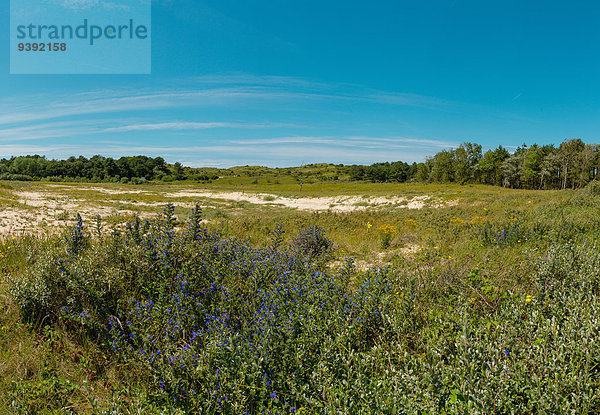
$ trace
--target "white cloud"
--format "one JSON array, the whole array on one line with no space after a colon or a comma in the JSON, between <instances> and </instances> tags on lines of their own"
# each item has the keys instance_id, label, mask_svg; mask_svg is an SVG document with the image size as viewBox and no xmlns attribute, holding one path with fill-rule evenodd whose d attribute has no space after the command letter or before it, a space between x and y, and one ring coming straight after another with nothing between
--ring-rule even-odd
<instances>
[{"instance_id":1,"label":"white cloud","mask_svg":"<svg viewBox=\"0 0 600 415\"><path fill-rule=\"evenodd\" d=\"M352 164L369 164L374 162L402 160L408 162L423 161L432 151L447 147L445 142L438 142L431 140L423 140L428 146L415 145L421 139L413 138L378 138L360 137L360 141L354 137L279 137L251 140L224 140L216 144L180 145L145 145L138 143L105 142L102 146L102 155L117 157L125 155L143 154L151 156L160 156L172 161L193 162L196 167L202 166L195 157L202 154L207 162L204 166L229 166L247 164L260 164L270 166L287 166L321 162ZM99 152L96 143L82 145L73 154L93 155Z\"/></svg>"},{"instance_id":2,"label":"white cloud","mask_svg":"<svg viewBox=\"0 0 600 415\"><path fill-rule=\"evenodd\" d=\"M61 122L37 124L19 127L0 129L0 142L20 141L29 140L36 140L94 134L102 131L97 127L92 125L88 122L72 121L68 122Z\"/></svg>"},{"instance_id":3,"label":"white cloud","mask_svg":"<svg viewBox=\"0 0 600 415\"><path fill-rule=\"evenodd\" d=\"M369 148L360 147L344 148L342 152L339 147L317 143L292 143L284 145L214 145L158 146L133 143L106 143L100 146L95 142L76 144L29 145L15 144L1 145L2 153L4 157L32 154L42 154L50 158L65 158L72 155L82 155L90 157L96 154L113 157L142 154L155 157L160 156L171 162L180 161L184 164L199 167L211 166L226 167L249 164L279 167L322 162L352 164L370 164L374 162L402 160L407 162L422 161L428 153L414 146L390 148L379 147ZM197 159L198 155L203 155L202 159Z\"/></svg>"},{"instance_id":4,"label":"white cloud","mask_svg":"<svg viewBox=\"0 0 600 415\"><path fill-rule=\"evenodd\" d=\"M0 155L26 148L39 153L38 149L48 148L47 154L58 157L66 157L73 154L121 156L127 154L161 155L176 160L195 160L199 153L216 164L219 160L239 160L229 165L263 162L268 165L297 164L305 162L367 163L386 160L419 161L443 148L456 147L456 143L446 140L412 137L360 134L371 129L363 124L353 108L373 110L383 108L387 111L398 111L398 107L412 106L444 111L455 105L432 97L374 90L354 85L317 83L302 79L283 77L257 77L245 75L232 75L194 78L178 81L175 85L146 88L111 89L59 95L35 95L0 98L0 144ZM75 136L80 144L20 147L16 144L25 140L74 141ZM149 146L142 144L152 132L167 131L161 141L172 145ZM276 136L256 137L257 133L248 130L286 128ZM246 130L244 138L238 131L220 131L214 136L211 129L226 129ZM116 132L127 141L115 142ZM187 145L195 136L200 145ZM300 129L310 128L311 135L305 135ZM376 124L377 131L385 131ZM311 126L314 114L318 115Z\"/></svg>"},{"instance_id":5,"label":"white cloud","mask_svg":"<svg viewBox=\"0 0 600 415\"><path fill-rule=\"evenodd\" d=\"M164 122L162 123L132 124L119 127L108 128L102 131L105 132L117 132L140 131L173 130L200 130L218 128L222 128L255 129L286 126L283 124L249 124L225 122Z\"/></svg>"},{"instance_id":6,"label":"white cloud","mask_svg":"<svg viewBox=\"0 0 600 415\"><path fill-rule=\"evenodd\" d=\"M90 136L113 133L124 133L136 131L192 131L225 128L245 129L249 130L288 127L295 127L290 124L264 123L241 123L219 122L179 122L135 123L121 119L104 119L100 120L68 121L33 124L24 126L0 129L0 142L18 141Z\"/></svg>"},{"instance_id":7,"label":"white cloud","mask_svg":"<svg viewBox=\"0 0 600 415\"><path fill-rule=\"evenodd\" d=\"M8 97L0 101L0 125L87 115L126 112L136 112L171 109L175 108L224 107L252 108L257 105L265 105L266 109L280 110L292 103L309 105L314 101L362 102L386 105L443 108L452 104L435 98L411 94L388 93L366 89L355 86L315 83L300 79L281 77L224 76L222 77L206 77L180 81L181 87L120 90L102 90L93 92L56 96L33 95L29 96Z\"/></svg>"},{"instance_id":8,"label":"white cloud","mask_svg":"<svg viewBox=\"0 0 600 415\"><path fill-rule=\"evenodd\" d=\"M288 137L281 137L250 139L237 139L228 141L229 143L237 145L266 145L289 144L296 143L300 144L321 145L329 145L344 148L350 147L363 148L400 149L413 148L416 146L423 148L443 149L447 148L458 147L458 143L437 140L405 137L380 137L358 136L292 136Z\"/></svg>"},{"instance_id":9,"label":"white cloud","mask_svg":"<svg viewBox=\"0 0 600 415\"><path fill-rule=\"evenodd\" d=\"M54 155L57 157L62 157L66 154L71 155L76 154L82 147L69 145L33 145L11 144L1 146L2 152L2 157L6 157L28 155L38 154L39 155L45 155L50 158Z\"/></svg>"}]
</instances>

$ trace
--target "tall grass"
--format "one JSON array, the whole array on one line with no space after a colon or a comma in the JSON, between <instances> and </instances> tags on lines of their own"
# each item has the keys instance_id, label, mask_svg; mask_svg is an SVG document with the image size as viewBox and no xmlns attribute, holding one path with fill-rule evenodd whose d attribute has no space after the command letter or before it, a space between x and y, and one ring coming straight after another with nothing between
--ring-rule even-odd
<instances>
[{"instance_id":1,"label":"tall grass","mask_svg":"<svg viewBox=\"0 0 600 415\"><path fill-rule=\"evenodd\" d=\"M1 248L0 266L11 282L3 288L2 302L12 311L1 313L0 339L8 364L1 366L2 410L17 413L77 412L86 413L518 413L596 413L600 411L600 353L597 344L599 332L600 252L596 244L598 211L594 195L576 195L554 206L535 205L530 209L487 208L460 207L437 210L299 215L277 214L266 219L254 218L245 229L242 218L230 217L205 229L198 205L187 220L180 220L171 204L153 220L132 219L122 231L102 232L103 223L78 221L60 237L8 239ZM390 266L361 270L347 253L381 249L380 227L387 224L397 230L386 243L386 252L413 242L420 248L410 255L392 257ZM353 229L363 240L355 245L343 233ZM247 235L259 242L253 244L233 235ZM336 237L349 242L340 250ZM332 266L335 255L341 262Z\"/></svg>"}]
</instances>

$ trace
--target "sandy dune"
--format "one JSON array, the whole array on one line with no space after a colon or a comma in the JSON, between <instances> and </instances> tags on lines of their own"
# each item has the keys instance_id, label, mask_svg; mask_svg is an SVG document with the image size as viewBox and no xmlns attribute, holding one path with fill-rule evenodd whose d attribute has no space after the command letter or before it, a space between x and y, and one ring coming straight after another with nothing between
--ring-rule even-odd
<instances>
[{"instance_id":1,"label":"sandy dune","mask_svg":"<svg viewBox=\"0 0 600 415\"><path fill-rule=\"evenodd\" d=\"M444 206L443 203L426 195L409 198L400 196L380 197L337 196L327 197L287 197L264 193L253 193L200 190L188 190L160 193L136 189L111 189L99 186L87 186L78 188L77 198L70 197L73 187L52 184L35 191L27 190L12 190L13 203L0 209L0 235L27 233L37 233L52 232L65 224L72 221L75 214L80 213L84 219L91 219L99 214L104 217L114 215L130 217L136 214L143 217L153 216L157 210L152 213L134 211L131 207L160 207L169 201L177 206L189 208L192 204L190 199L207 202L214 200L244 202L260 205L295 209L305 211L322 211L345 212L381 208L420 209L426 207L436 208ZM98 193L108 195L147 194L160 195L165 201L156 202L125 200L98 197ZM87 191L91 193L89 200L85 197Z\"/></svg>"},{"instance_id":2,"label":"sandy dune","mask_svg":"<svg viewBox=\"0 0 600 415\"><path fill-rule=\"evenodd\" d=\"M352 211L386 206L391 207L414 209L420 209L426 206L427 202L431 199L429 196L418 196L411 199L400 197L372 197L366 198L353 196L311 197L293 198L278 196L270 194L257 194L238 192L182 191L165 195L170 198L201 198L222 199L236 201L244 201L255 204L268 205L273 205L309 211L325 211L329 210L339 212L348 212ZM435 203L433 207L438 207Z\"/></svg>"}]
</instances>

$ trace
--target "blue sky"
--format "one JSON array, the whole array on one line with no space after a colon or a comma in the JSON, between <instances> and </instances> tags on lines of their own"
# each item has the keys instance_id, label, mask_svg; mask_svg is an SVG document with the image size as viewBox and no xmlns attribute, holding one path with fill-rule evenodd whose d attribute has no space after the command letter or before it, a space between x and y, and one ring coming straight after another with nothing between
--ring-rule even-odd
<instances>
[{"instance_id":1,"label":"blue sky","mask_svg":"<svg viewBox=\"0 0 600 415\"><path fill-rule=\"evenodd\" d=\"M475 141L490 149L500 144L510 149L523 143L558 144L564 139L578 137L587 142L600 142L600 3L593 1L439 1L429 0L362 2L351 1L183 0L157 0L152 2L152 73L148 75L9 75L9 1L0 4L0 63L0 157L28 154L43 154L50 158L100 154L114 157L143 154L196 166L254 165L287 166L319 162L352 164L395 160L420 161L442 149L458 146L462 141ZM79 7L99 0L56 0Z\"/></svg>"}]
</instances>

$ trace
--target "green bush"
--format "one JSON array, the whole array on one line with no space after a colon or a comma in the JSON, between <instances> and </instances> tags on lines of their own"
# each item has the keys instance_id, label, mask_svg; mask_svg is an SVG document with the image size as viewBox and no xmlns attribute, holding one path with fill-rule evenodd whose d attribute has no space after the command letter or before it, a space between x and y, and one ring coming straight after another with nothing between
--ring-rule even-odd
<instances>
[{"instance_id":1,"label":"green bush","mask_svg":"<svg viewBox=\"0 0 600 415\"><path fill-rule=\"evenodd\" d=\"M600 181L596 180L592 180L587 184L585 188L587 192L595 196L600 195Z\"/></svg>"},{"instance_id":2,"label":"green bush","mask_svg":"<svg viewBox=\"0 0 600 415\"><path fill-rule=\"evenodd\" d=\"M288 247L283 244L283 227L275 228L271 247L259 249L238 238L226 238L201 227L201 209L197 204L184 228L177 230L173 205L169 205L155 220L133 219L122 232L92 238L81 223L69 231L69 241L36 255L25 278L14 282L11 290L25 318L45 324L58 324L103 347L116 360L135 363L151 373L148 393L154 407L191 413L402 413L596 413L600 412L600 348L596 347L600 328L600 250L594 244L558 244L543 254L530 252L533 271L530 293L508 289L498 292L491 279L477 270L462 269L437 278L423 266L356 271L351 258L339 271L321 265L333 253L331 240L316 226L301 231ZM26 390L28 396L68 396L73 392L70 383L60 379L41 384L42 395Z\"/></svg>"}]
</instances>

